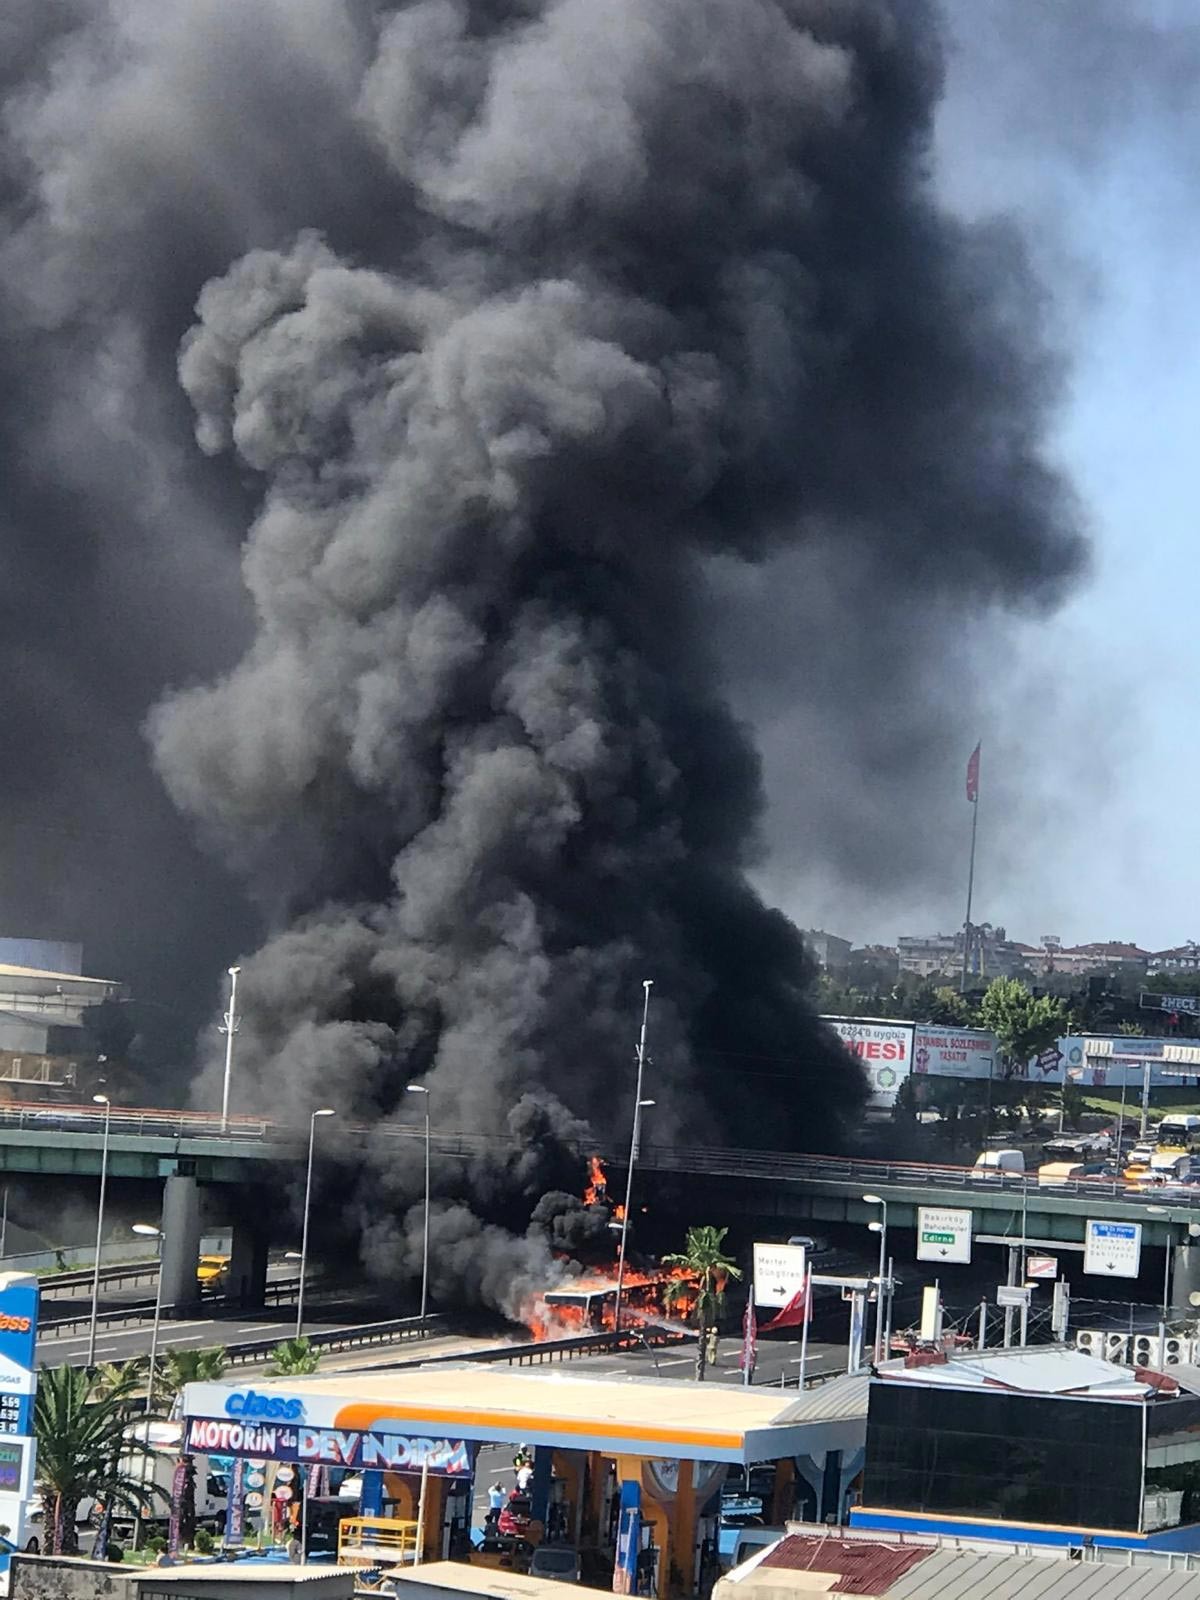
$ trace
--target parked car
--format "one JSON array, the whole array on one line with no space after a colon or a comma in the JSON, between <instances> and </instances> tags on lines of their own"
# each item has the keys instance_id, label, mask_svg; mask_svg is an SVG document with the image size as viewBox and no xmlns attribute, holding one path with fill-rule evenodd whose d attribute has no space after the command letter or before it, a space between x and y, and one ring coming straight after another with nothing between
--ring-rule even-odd
<instances>
[{"instance_id":1,"label":"parked car","mask_svg":"<svg viewBox=\"0 0 1200 1600\"><path fill-rule=\"evenodd\" d=\"M554 1544L537 1546L530 1559L529 1576L573 1583L580 1583L582 1579L579 1551L570 1546Z\"/></svg>"}]
</instances>

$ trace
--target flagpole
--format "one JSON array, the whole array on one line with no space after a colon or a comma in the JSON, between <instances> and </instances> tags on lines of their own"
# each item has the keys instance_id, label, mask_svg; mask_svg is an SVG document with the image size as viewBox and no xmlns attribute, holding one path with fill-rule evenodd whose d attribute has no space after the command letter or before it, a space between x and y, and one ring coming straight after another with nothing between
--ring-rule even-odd
<instances>
[{"instance_id":1,"label":"flagpole","mask_svg":"<svg viewBox=\"0 0 1200 1600\"><path fill-rule=\"evenodd\" d=\"M799 1361L799 1388L802 1393L805 1387L809 1324L811 1316L811 1302L812 1274L810 1266L806 1274L805 1301L805 1315L802 1327L801 1350Z\"/></svg>"},{"instance_id":2,"label":"flagpole","mask_svg":"<svg viewBox=\"0 0 1200 1600\"><path fill-rule=\"evenodd\" d=\"M742 1364L743 1376L743 1386L751 1386L753 1381L753 1342L756 1342L755 1288L752 1280L749 1286L747 1306L744 1320Z\"/></svg>"},{"instance_id":3,"label":"flagpole","mask_svg":"<svg viewBox=\"0 0 1200 1600\"><path fill-rule=\"evenodd\" d=\"M961 990L965 993L968 983L969 972L973 887L975 868L979 790L979 769L976 763L981 747L977 747L968 766L969 787L972 779L972 766L974 765L973 783L974 793L969 795L972 806L972 823L963 953Z\"/></svg>"}]
</instances>

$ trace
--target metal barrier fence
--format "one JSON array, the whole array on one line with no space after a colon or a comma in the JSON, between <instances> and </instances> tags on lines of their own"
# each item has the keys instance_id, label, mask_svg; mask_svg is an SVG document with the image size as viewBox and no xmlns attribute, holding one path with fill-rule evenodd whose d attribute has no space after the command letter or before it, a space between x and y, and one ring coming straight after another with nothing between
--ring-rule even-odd
<instances>
[{"instance_id":1,"label":"metal barrier fence","mask_svg":"<svg viewBox=\"0 0 1200 1600\"><path fill-rule=\"evenodd\" d=\"M1118 1199L1133 1205L1157 1203L1154 1190L1129 1190L1122 1179L1081 1178L1039 1189L1035 1174L1018 1175L940 1163L900 1162L870 1158L796 1154L728 1148L645 1144L638 1155L641 1169L695 1175L753 1178L786 1182L862 1182L867 1184L1019 1195L1031 1192L1048 1199L1065 1196ZM112 1132L133 1136L267 1141L300 1145L304 1129L259 1118L232 1117L223 1130L217 1113L113 1107L111 1114ZM0 1107L0 1140L5 1128L96 1133L103 1129L103 1120L91 1106L53 1106L13 1103ZM509 1153L517 1144L508 1137L435 1130L431 1143L439 1155L472 1159L491 1153ZM423 1140L424 1132L418 1124L343 1125L342 1136L367 1140ZM1200 1205L1200 1188L1195 1194L1171 1192L1170 1204L1185 1210ZM569 1146L585 1157L596 1149L594 1141L573 1141Z\"/></svg>"},{"instance_id":2,"label":"metal barrier fence","mask_svg":"<svg viewBox=\"0 0 1200 1600\"><path fill-rule=\"evenodd\" d=\"M125 1323L140 1323L154 1317L155 1301L151 1299L97 1312L97 1328L118 1327ZM46 1336L65 1337L71 1329L90 1330L91 1316L90 1311L69 1317L40 1321L38 1330L39 1338ZM233 1308L229 1297L216 1295L182 1306L162 1306L160 1316L169 1321L176 1312L193 1312L198 1308L215 1311ZM293 1300L298 1293L299 1278L272 1281L265 1286L263 1304ZM314 1286L310 1284L310 1294Z\"/></svg>"},{"instance_id":3,"label":"metal barrier fence","mask_svg":"<svg viewBox=\"0 0 1200 1600\"><path fill-rule=\"evenodd\" d=\"M444 1314L434 1313L422 1320L419 1316L371 1323L331 1331L306 1335L311 1348L319 1351L336 1352L378 1343L393 1343L422 1338L446 1331L448 1320ZM269 1355L286 1334L286 1330L265 1340L247 1341L224 1347L229 1365L238 1365L260 1360Z\"/></svg>"}]
</instances>

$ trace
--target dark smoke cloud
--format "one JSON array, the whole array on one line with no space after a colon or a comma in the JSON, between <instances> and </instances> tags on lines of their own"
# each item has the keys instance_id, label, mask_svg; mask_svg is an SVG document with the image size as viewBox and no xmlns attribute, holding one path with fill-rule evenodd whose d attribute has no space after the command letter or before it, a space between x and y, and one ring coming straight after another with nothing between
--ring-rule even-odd
<instances>
[{"instance_id":1,"label":"dark smoke cloud","mask_svg":"<svg viewBox=\"0 0 1200 1600\"><path fill-rule=\"evenodd\" d=\"M931 618L1050 606L1081 565L1075 509L1041 449L1054 383L1037 291L1009 232L955 223L931 201L925 163L941 68L933 13L907 0L421 0L393 5L81 3L15 11L19 69L6 101L12 203L0 248L9 374L38 366L4 448L22 462L36 443L50 498L25 510L10 542L18 584L38 588L68 553L84 566L53 642L38 642L68 688L124 685L92 743L175 681L149 721L156 766L176 804L244 881L272 934L244 966L243 1092L261 1105L391 1117L414 1076L433 1088L439 1124L489 1133L543 1119L517 1158L455 1168L472 1194L527 1193L586 1124L600 1136L627 1126L641 978L652 975L653 1138L824 1144L856 1113L862 1085L807 1014L799 936L746 883L761 854L761 784L754 744L727 704L729 660L803 707L805 740L793 767L804 838L850 877L888 873L901 824L862 788L915 740L935 747L956 659L940 631L887 651L858 646L857 619L899 596ZM363 1181L404 1206L419 1180L392 1145ZM367 1256L406 1261L411 1219L379 1222ZM755 594L760 562L789 587ZM906 711L888 737L877 704ZM239 546L248 611L230 570ZM479 1229L450 1207L448 1231Z\"/></svg>"}]
</instances>

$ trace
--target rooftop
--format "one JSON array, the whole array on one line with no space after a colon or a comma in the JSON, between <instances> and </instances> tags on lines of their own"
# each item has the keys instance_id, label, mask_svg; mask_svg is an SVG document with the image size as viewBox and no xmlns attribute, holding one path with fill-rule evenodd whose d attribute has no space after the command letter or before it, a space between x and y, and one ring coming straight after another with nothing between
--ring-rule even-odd
<instances>
[{"instance_id":1,"label":"rooftop","mask_svg":"<svg viewBox=\"0 0 1200 1600\"><path fill-rule=\"evenodd\" d=\"M65 973L32 968L4 963L0 963L0 981L6 978L35 979L57 982L63 984L90 984L110 987L115 985L115 980L98 978L86 977L76 973Z\"/></svg>"},{"instance_id":2,"label":"rooftop","mask_svg":"<svg viewBox=\"0 0 1200 1600\"><path fill-rule=\"evenodd\" d=\"M797 1399L772 1390L608 1376L592 1377L555 1370L527 1371L447 1363L386 1371L345 1372L296 1378L254 1378L255 1391L280 1392L304 1404L307 1426L425 1434L497 1442L524 1441L595 1449L616 1445L634 1455L737 1462L777 1459L818 1448L861 1445L866 1420L866 1381L833 1383ZM244 1381L188 1384L184 1393L184 1413L190 1417L224 1418L228 1396L246 1388Z\"/></svg>"},{"instance_id":3,"label":"rooftop","mask_svg":"<svg viewBox=\"0 0 1200 1600\"><path fill-rule=\"evenodd\" d=\"M791 1532L719 1581L713 1600L784 1600L797 1595L833 1592L900 1600L960 1600L969 1596L987 1596L999 1600L1195 1600L1200 1600L1200 1559L1177 1554L1004 1544L916 1535L888 1538L843 1528L834 1533Z\"/></svg>"},{"instance_id":4,"label":"rooftop","mask_svg":"<svg viewBox=\"0 0 1200 1600\"><path fill-rule=\"evenodd\" d=\"M909 1367L903 1357L879 1364L878 1372L886 1379L963 1388L1007 1389L1015 1392L1083 1396L1105 1399L1146 1399L1157 1387L1137 1376L1136 1372L1073 1349L1049 1347L1016 1347L1006 1350L955 1353L943 1360Z\"/></svg>"},{"instance_id":5,"label":"rooftop","mask_svg":"<svg viewBox=\"0 0 1200 1600\"><path fill-rule=\"evenodd\" d=\"M471 1565L454 1561L439 1561L423 1564L418 1568L394 1568L390 1576L401 1584L429 1587L502 1600L577 1600L581 1590L577 1584L536 1577L510 1570Z\"/></svg>"}]
</instances>

